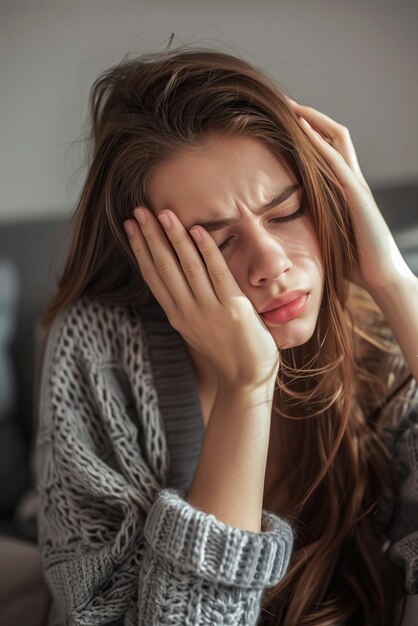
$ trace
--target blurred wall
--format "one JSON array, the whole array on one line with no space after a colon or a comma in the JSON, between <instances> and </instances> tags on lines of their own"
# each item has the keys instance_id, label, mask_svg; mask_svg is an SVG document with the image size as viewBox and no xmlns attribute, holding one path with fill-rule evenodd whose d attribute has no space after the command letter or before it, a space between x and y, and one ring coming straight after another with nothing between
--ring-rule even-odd
<instances>
[{"instance_id":1,"label":"blurred wall","mask_svg":"<svg viewBox=\"0 0 418 626\"><path fill-rule=\"evenodd\" d=\"M263 68L278 81L287 93L302 103L318 108L349 128L366 178L372 186L418 181L418 122L416 112L418 97L417 63L418 59L418 5L417 1L357 0L336 1L252 0L147 0L0 0L0 222L68 215L77 198L85 175L83 146L80 141L90 86L97 75L125 56L164 48L174 31L173 47L179 42L224 47Z\"/></svg>"}]
</instances>

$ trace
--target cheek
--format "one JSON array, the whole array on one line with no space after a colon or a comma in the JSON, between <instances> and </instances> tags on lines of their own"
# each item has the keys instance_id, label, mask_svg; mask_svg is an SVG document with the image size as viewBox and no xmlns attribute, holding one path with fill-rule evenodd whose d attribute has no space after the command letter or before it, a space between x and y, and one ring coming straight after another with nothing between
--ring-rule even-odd
<instances>
[{"instance_id":1,"label":"cheek","mask_svg":"<svg viewBox=\"0 0 418 626\"><path fill-rule=\"evenodd\" d=\"M229 269L232 274L238 285L242 289L244 282L245 268L245 260L242 259L237 261L237 259L229 260L225 258L225 261Z\"/></svg>"},{"instance_id":2,"label":"cheek","mask_svg":"<svg viewBox=\"0 0 418 626\"><path fill-rule=\"evenodd\" d=\"M306 247L304 258L306 259L306 263L310 266L316 269L316 271L322 275L323 273L323 264L321 252L317 244L314 240L310 245Z\"/></svg>"},{"instance_id":3,"label":"cheek","mask_svg":"<svg viewBox=\"0 0 418 626\"><path fill-rule=\"evenodd\" d=\"M321 253L317 239L306 231L298 234L298 238L293 240L286 248L286 253L292 263L295 270L300 270L311 275L323 275L323 265Z\"/></svg>"},{"instance_id":4,"label":"cheek","mask_svg":"<svg viewBox=\"0 0 418 626\"><path fill-rule=\"evenodd\" d=\"M305 229L304 236L300 239L304 248L303 255L306 260L309 260L309 264L315 267L320 274L323 275L323 261L318 238L312 223L308 218L304 225Z\"/></svg>"}]
</instances>

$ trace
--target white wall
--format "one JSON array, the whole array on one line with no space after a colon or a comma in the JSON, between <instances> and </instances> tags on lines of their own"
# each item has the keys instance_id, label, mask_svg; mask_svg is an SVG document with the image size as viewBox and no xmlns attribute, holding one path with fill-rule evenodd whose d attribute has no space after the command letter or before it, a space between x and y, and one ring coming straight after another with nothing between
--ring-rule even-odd
<instances>
[{"instance_id":1,"label":"white wall","mask_svg":"<svg viewBox=\"0 0 418 626\"><path fill-rule=\"evenodd\" d=\"M316 107L349 127L365 177L371 185L418 179L418 76L417 72L418 52L418 5L417 1L369 0L235 0L148 0L0 0L0 221L68 215L77 198L84 177L82 144L76 142L81 136L90 85L99 73L125 56L164 48L173 31L177 42L226 47L266 70L298 101Z\"/></svg>"}]
</instances>

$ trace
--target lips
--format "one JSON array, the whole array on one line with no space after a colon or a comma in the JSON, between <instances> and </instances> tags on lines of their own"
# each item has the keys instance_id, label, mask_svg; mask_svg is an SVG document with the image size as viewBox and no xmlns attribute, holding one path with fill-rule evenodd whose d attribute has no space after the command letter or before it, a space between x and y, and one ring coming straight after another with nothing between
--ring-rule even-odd
<instances>
[{"instance_id":1,"label":"lips","mask_svg":"<svg viewBox=\"0 0 418 626\"><path fill-rule=\"evenodd\" d=\"M286 292L277 298L271 300L266 303L259 311L259 313L265 313L271 310L287 305L306 293L306 290L295 290Z\"/></svg>"},{"instance_id":2,"label":"lips","mask_svg":"<svg viewBox=\"0 0 418 626\"><path fill-rule=\"evenodd\" d=\"M284 324L302 315L307 309L309 305L310 297L310 293L302 293L302 295L291 301L287 304L260 314L261 316L266 323L275 324Z\"/></svg>"}]
</instances>

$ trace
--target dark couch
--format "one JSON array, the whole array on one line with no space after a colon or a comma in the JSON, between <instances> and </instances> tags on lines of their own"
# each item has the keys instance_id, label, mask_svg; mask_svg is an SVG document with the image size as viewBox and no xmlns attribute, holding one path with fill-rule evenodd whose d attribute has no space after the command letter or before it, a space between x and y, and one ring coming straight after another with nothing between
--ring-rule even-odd
<instances>
[{"instance_id":1,"label":"dark couch","mask_svg":"<svg viewBox=\"0 0 418 626\"><path fill-rule=\"evenodd\" d=\"M0 533L35 541L36 529L33 509L30 498L25 501L24 497L30 490L33 483L32 460L32 448L36 426L37 383L40 372L39 361L38 321L56 284L56 278L64 262L69 239L69 220L59 219L14 222L0 225L0 334L7 317L12 316L12 332L6 344L0 345L0 350L6 351L8 370L6 378L3 365L3 377L0 381L0 461ZM10 299L16 297L15 306L10 308ZM8 394L6 390L5 378L11 389ZM4 402L6 395L9 402Z\"/></svg>"},{"instance_id":2,"label":"dark couch","mask_svg":"<svg viewBox=\"0 0 418 626\"><path fill-rule=\"evenodd\" d=\"M32 459L31 453L36 426L37 384L39 373L39 347L36 342L38 320L54 288L68 248L70 221L65 219L49 219L36 221L19 221L0 225L0 264L6 262L10 276L14 274L18 288L15 312L11 314L14 324L13 334L2 348L9 365L11 391L9 395L9 405L2 411L0 406L0 533L36 541L36 530L34 501L29 495L33 484ZM373 194L412 270L418 275L418 181L407 184L373 188ZM10 284L0 270L0 312L9 291Z\"/></svg>"}]
</instances>

